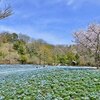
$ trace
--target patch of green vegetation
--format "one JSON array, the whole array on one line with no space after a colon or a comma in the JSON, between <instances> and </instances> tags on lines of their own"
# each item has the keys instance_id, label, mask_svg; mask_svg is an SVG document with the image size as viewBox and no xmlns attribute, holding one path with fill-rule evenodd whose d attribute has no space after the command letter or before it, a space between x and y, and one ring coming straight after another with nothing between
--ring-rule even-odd
<instances>
[{"instance_id":1,"label":"patch of green vegetation","mask_svg":"<svg viewBox=\"0 0 100 100\"><path fill-rule=\"evenodd\" d=\"M27 72L21 73L11 74L5 77L0 83L0 98L2 98L4 100L41 100L72 100L70 99L77 100L100 100L100 71L96 70L67 70L59 69L53 68L55 69L46 69L38 70Z\"/></svg>"}]
</instances>

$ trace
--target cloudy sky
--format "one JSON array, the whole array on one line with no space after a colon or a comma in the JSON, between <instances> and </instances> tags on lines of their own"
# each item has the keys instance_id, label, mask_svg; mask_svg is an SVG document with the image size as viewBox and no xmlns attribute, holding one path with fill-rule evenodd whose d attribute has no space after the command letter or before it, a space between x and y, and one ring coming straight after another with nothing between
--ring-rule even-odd
<instances>
[{"instance_id":1,"label":"cloudy sky","mask_svg":"<svg viewBox=\"0 0 100 100\"><path fill-rule=\"evenodd\" d=\"M89 24L95 22L100 22L100 0L5 0L12 5L13 10L14 14L6 19L0 20L0 31L8 31L12 32L23 33L28 35L36 39L43 39L49 43L54 44L72 44L73 37L72 33L82 28L84 28Z\"/></svg>"}]
</instances>

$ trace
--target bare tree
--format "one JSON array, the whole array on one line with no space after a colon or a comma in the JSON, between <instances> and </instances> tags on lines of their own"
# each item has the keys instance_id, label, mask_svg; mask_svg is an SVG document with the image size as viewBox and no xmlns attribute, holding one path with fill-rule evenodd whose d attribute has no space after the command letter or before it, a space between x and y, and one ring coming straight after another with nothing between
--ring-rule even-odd
<instances>
[{"instance_id":1,"label":"bare tree","mask_svg":"<svg viewBox=\"0 0 100 100\"><path fill-rule=\"evenodd\" d=\"M78 45L84 47L86 51L87 48L87 50L92 52L93 55L95 60L95 64L98 69L100 66L100 24L92 24L90 25L89 25L88 29L85 31L81 30L83 31L79 31L74 33L75 41Z\"/></svg>"},{"instance_id":2,"label":"bare tree","mask_svg":"<svg viewBox=\"0 0 100 100\"><path fill-rule=\"evenodd\" d=\"M11 15L12 15L12 10L10 5L5 5L5 7L1 9L0 10L0 20L5 18ZM1 3L2 0L0 0Z\"/></svg>"}]
</instances>

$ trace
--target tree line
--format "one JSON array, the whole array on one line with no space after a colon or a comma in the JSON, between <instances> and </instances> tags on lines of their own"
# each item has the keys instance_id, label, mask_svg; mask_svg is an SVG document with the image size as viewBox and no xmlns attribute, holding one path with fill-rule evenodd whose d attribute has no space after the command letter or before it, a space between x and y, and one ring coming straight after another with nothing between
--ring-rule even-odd
<instances>
[{"instance_id":1,"label":"tree line","mask_svg":"<svg viewBox=\"0 0 100 100\"><path fill-rule=\"evenodd\" d=\"M75 48L77 48L73 45L74 46L62 45L53 45L49 44L43 40L41 39L36 40L31 38L28 36L24 34L20 34L5 32L1 32L0 35L0 63L5 63L3 64L7 63L14 64L18 63L25 64L34 64L45 65L43 64L48 65L73 65L75 62L78 66L79 62L79 57L78 53L77 53Z\"/></svg>"},{"instance_id":2,"label":"tree line","mask_svg":"<svg viewBox=\"0 0 100 100\"><path fill-rule=\"evenodd\" d=\"M76 37L77 36L75 32L75 36L75 39L77 43L78 44L70 45L54 45L50 44L45 41L41 39L36 40L24 34L19 33L21 34L6 32L1 32L0 35L0 63L3 64L29 64L46 65L80 65L84 66L86 65L91 66L95 66L95 60L96 60L94 56L93 56L97 50L95 52L95 49L90 49L92 50L85 48L81 44L78 39L80 38L78 37ZM82 39L86 39L84 38L82 37ZM100 50L100 46L99 44L99 48ZM79 40L81 41L83 41L83 40ZM86 44L89 45L89 43ZM78 32L77 34L79 34ZM81 34L82 36L82 33ZM84 41L85 43L85 40ZM99 60L98 61L99 63Z\"/></svg>"}]
</instances>

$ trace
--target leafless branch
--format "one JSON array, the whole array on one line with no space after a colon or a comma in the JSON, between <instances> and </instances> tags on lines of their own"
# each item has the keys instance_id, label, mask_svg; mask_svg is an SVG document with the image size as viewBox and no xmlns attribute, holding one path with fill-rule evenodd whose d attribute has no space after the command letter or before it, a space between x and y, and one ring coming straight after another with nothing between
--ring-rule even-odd
<instances>
[{"instance_id":1,"label":"leafless branch","mask_svg":"<svg viewBox=\"0 0 100 100\"><path fill-rule=\"evenodd\" d=\"M12 15L12 10L11 6L7 5L9 6L5 6L5 8L0 10L0 20L5 18L11 15Z\"/></svg>"}]
</instances>

